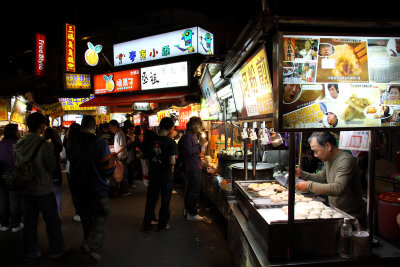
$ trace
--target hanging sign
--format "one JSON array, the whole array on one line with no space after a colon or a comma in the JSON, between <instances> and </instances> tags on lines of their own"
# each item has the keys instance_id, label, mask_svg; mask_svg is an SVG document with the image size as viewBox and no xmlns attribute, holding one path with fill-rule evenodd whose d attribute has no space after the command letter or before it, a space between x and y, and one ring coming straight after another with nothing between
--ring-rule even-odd
<instances>
[{"instance_id":1,"label":"hanging sign","mask_svg":"<svg viewBox=\"0 0 400 267\"><path fill-rule=\"evenodd\" d=\"M140 90L140 73L139 69L128 70L124 71L109 73L98 75L94 75L93 79L94 87L94 92L97 96L97 94L110 94L115 93L136 91Z\"/></svg>"},{"instance_id":2,"label":"hanging sign","mask_svg":"<svg viewBox=\"0 0 400 267\"><path fill-rule=\"evenodd\" d=\"M86 63L90 66L95 66L97 65L99 61L99 56L97 55L101 52L102 48L102 45L94 45L90 42L87 43L88 47L88 48L85 53L85 59Z\"/></svg>"},{"instance_id":3,"label":"hanging sign","mask_svg":"<svg viewBox=\"0 0 400 267\"><path fill-rule=\"evenodd\" d=\"M25 103L18 99L16 99L14 103L13 108L11 115L10 120L11 121L23 124L24 122L25 124L25 117L26 109L27 105Z\"/></svg>"},{"instance_id":4,"label":"hanging sign","mask_svg":"<svg viewBox=\"0 0 400 267\"><path fill-rule=\"evenodd\" d=\"M108 123L110 121L110 117L109 115L101 114L97 114L96 117L96 124L98 125L102 123Z\"/></svg>"},{"instance_id":5,"label":"hanging sign","mask_svg":"<svg viewBox=\"0 0 400 267\"><path fill-rule=\"evenodd\" d=\"M151 127L155 127L159 126L158 116L156 115L150 115L149 117L148 115L148 120L150 128Z\"/></svg>"},{"instance_id":6,"label":"hanging sign","mask_svg":"<svg viewBox=\"0 0 400 267\"><path fill-rule=\"evenodd\" d=\"M66 73L65 76L65 88L68 89L91 89L91 87L90 74L82 74Z\"/></svg>"},{"instance_id":7,"label":"hanging sign","mask_svg":"<svg viewBox=\"0 0 400 267\"><path fill-rule=\"evenodd\" d=\"M188 86L188 68L186 60L185 62L181 62L168 64L149 67L141 68L141 89L144 90L162 88L178 87L183 86Z\"/></svg>"},{"instance_id":8,"label":"hanging sign","mask_svg":"<svg viewBox=\"0 0 400 267\"><path fill-rule=\"evenodd\" d=\"M54 119L64 116L65 114L64 110L60 102L56 102L56 103L45 105L44 106L46 109L45 114L50 116L53 120Z\"/></svg>"},{"instance_id":9,"label":"hanging sign","mask_svg":"<svg viewBox=\"0 0 400 267\"><path fill-rule=\"evenodd\" d=\"M76 70L76 34L75 25L73 25L66 23L65 26L65 35L66 49L66 71L69 72L75 72Z\"/></svg>"},{"instance_id":10,"label":"hanging sign","mask_svg":"<svg viewBox=\"0 0 400 267\"><path fill-rule=\"evenodd\" d=\"M47 44L46 39L46 35L38 33L36 33L36 48L35 67L35 72L36 76L45 76L46 56L46 46Z\"/></svg>"},{"instance_id":11,"label":"hanging sign","mask_svg":"<svg viewBox=\"0 0 400 267\"><path fill-rule=\"evenodd\" d=\"M136 111L147 111L151 110L150 103L146 102L135 102L137 103L133 103L133 110Z\"/></svg>"},{"instance_id":12,"label":"hanging sign","mask_svg":"<svg viewBox=\"0 0 400 267\"><path fill-rule=\"evenodd\" d=\"M59 98L59 101L64 111L65 110L96 110L96 107L80 107L80 105L94 98L94 96L92 93L89 97L85 98Z\"/></svg>"},{"instance_id":13,"label":"hanging sign","mask_svg":"<svg viewBox=\"0 0 400 267\"><path fill-rule=\"evenodd\" d=\"M197 54L214 55L214 39L213 34L199 27L193 27L171 32L152 36L117 44L114 44L113 50L114 54L114 66L119 66L144 62L178 56L194 54L199 53Z\"/></svg>"}]
</instances>

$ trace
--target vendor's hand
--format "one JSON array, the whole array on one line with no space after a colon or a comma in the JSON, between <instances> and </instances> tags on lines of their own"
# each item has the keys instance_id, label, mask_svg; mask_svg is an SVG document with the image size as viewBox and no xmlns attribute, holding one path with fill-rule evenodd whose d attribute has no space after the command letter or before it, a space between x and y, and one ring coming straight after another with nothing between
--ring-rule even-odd
<instances>
[{"instance_id":1,"label":"vendor's hand","mask_svg":"<svg viewBox=\"0 0 400 267\"><path fill-rule=\"evenodd\" d=\"M302 170L300 168L296 167L295 170L295 176L299 178L303 177L302 176Z\"/></svg>"},{"instance_id":2,"label":"vendor's hand","mask_svg":"<svg viewBox=\"0 0 400 267\"><path fill-rule=\"evenodd\" d=\"M308 190L308 182L305 181L301 181L297 183L295 187L297 191L298 190L303 192L307 192Z\"/></svg>"},{"instance_id":3,"label":"vendor's hand","mask_svg":"<svg viewBox=\"0 0 400 267\"><path fill-rule=\"evenodd\" d=\"M111 156L116 157L117 157L117 153L116 152L112 152L111 155Z\"/></svg>"}]
</instances>

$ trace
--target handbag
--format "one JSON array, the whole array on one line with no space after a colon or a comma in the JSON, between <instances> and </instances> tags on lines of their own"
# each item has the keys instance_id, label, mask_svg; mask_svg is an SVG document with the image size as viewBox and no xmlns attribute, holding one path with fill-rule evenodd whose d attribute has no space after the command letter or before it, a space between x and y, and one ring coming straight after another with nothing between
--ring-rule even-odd
<instances>
[{"instance_id":1,"label":"handbag","mask_svg":"<svg viewBox=\"0 0 400 267\"><path fill-rule=\"evenodd\" d=\"M124 174L124 167L121 161L116 158L115 161L116 165L113 176L116 182L118 183L122 182Z\"/></svg>"},{"instance_id":2,"label":"handbag","mask_svg":"<svg viewBox=\"0 0 400 267\"><path fill-rule=\"evenodd\" d=\"M34 173L33 160L41 146L45 141L42 139L29 160L15 167L13 171L6 177L6 183L9 189L11 190L18 191L23 190L36 182L34 178Z\"/></svg>"}]
</instances>

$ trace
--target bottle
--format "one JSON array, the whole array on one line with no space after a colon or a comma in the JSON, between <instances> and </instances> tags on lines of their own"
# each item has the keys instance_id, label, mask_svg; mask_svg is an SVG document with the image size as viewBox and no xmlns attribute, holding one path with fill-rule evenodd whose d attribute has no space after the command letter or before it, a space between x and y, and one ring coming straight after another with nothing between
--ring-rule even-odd
<instances>
[{"instance_id":1,"label":"bottle","mask_svg":"<svg viewBox=\"0 0 400 267\"><path fill-rule=\"evenodd\" d=\"M348 218L344 218L344 222L341 226L340 231L341 236L340 237L340 257L345 258L351 258L352 256L352 227L350 223L350 219Z\"/></svg>"}]
</instances>

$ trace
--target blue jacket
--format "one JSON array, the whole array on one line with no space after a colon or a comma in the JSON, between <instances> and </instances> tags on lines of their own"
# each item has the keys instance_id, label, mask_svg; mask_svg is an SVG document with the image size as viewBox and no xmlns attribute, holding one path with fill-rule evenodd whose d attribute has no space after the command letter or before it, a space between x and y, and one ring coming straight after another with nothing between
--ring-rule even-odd
<instances>
[{"instance_id":1,"label":"blue jacket","mask_svg":"<svg viewBox=\"0 0 400 267\"><path fill-rule=\"evenodd\" d=\"M71 190L78 198L91 198L106 197L108 194L108 183L107 178L113 174L115 168L115 164L111 163L111 153L109 147L102 138L98 137L93 134L85 132L81 132L77 141L75 142L68 142L66 148L67 159L70 161L70 182Z\"/></svg>"}]
</instances>

